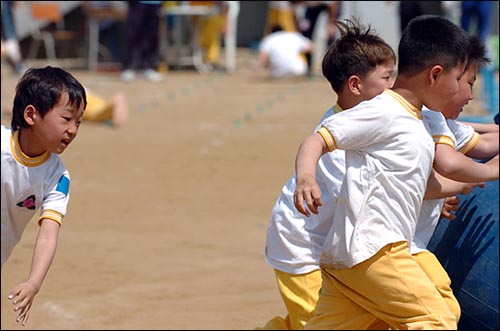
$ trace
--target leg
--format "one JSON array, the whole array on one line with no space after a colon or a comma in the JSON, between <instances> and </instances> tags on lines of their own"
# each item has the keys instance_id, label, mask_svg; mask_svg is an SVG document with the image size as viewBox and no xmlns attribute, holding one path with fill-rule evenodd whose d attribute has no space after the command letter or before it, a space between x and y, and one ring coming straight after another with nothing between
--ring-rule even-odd
<instances>
[{"instance_id":1,"label":"leg","mask_svg":"<svg viewBox=\"0 0 500 331\"><path fill-rule=\"evenodd\" d=\"M293 330L290 326L289 316L288 315L284 318L277 316L268 321L264 327L259 327L254 330Z\"/></svg>"},{"instance_id":2,"label":"leg","mask_svg":"<svg viewBox=\"0 0 500 331\"><path fill-rule=\"evenodd\" d=\"M309 273L296 275L285 273L278 270L275 270L278 286L283 300L287 308L290 324L292 330L301 330L312 315L317 303L322 282L320 269Z\"/></svg>"},{"instance_id":3,"label":"leg","mask_svg":"<svg viewBox=\"0 0 500 331\"><path fill-rule=\"evenodd\" d=\"M421 14L417 1L400 1L399 7L400 23L400 32L402 32L406 27L409 22L415 17L421 15Z\"/></svg>"},{"instance_id":4,"label":"leg","mask_svg":"<svg viewBox=\"0 0 500 331\"><path fill-rule=\"evenodd\" d=\"M477 5L477 30L478 34L482 41L486 43L489 33L490 25L490 21L492 6L493 2L489 1L479 1Z\"/></svg>"},{"instance_id":5,"label":"leg","mask_svg":"<svg viewBox=\"0 0 500 331\"><path fill-rule=\"evenodd\" d=\"M121 92L115 93L111 102L106 101L87 89L87 107L83 116L83 121L102 122L110 121L114 126L119 126L125 123L127 119L127 105L125 95Z\"/></svg>"},{"instance_id":6,"label":"leg","mask_svg":"<svg viewBox=\"0 0 500 331\"><path fill-rule=\"evenodd\" d=\"M470 23L473 11L473 1L462 1L461 4L461 12L460 25L464 30L469 32L470 28Z\"/></svg>"},{"instance_id":7,"label":"leg","mask_svg":"<svg viewBox=\"0 0 500 331\"><path fill-rule=\"evenodd\" d=\"M128 108L126 98L124 93L122 92L118 92L114 94L112 102L113 109L112 110L112 124L115 126L120 126L124 124L127 120L128 116Z\"/></svg>"},{"instance_id":8,"label":"leg","mask_svg":"<svg viewBox=\"0 0 500 331\"><path fill-rule=\"evenodd\" d=\"M447 273L435 255L429 251L424 251L413 255L419 265L433 283L435 284L436 288L442 296L451 312L456 316L456 320L459 321L461 313L461 310L458 301L454 295L451 286L451 281Z\"/></svg>"},{"instance_id":9,"label":"leg","mask_svg":"<svg viewBox=\"0 0 500 331\"><path fill-rule=\"evenodd\" d=\"M377 321L384 322L379 320L372 314L345 295L336 284L337 282L328 269L322 268L322 284L315 312L304 327L305 330L339 330L343 329L350 330L356 330L369 329L371 325L375 325ZM356 278L360 278L358 274Z\"/></svg>"},{"instance_id":10,"label":"leg","mask_svg":"<svg viewBox=\"0 0 500 331\"><path fill-rule=\"evenodd\" d=\"M129 7L125 30L125 48L123 54L123 70L131 69L135 69L135 57L138 52L138 50L142 43L143 32L142 27L143 18L145 10L144 7L149 5L142 5L136 1L129 2Z\"/></svg>"},{"instance_id":11,"label":"leg","mask_svg":"<svg viewBox=\"0 0 500 331\"><path fill-rule=\"evenodd\" d=\"M305 327L311 329L323 328L356 330L368 328L379 320L385 321L394 329L457 329L456 317L452 314L434 284L427 276L410 253L406 241L387 245L371 258L359 264L347 269L323 269L323 284L316 313Z\"/></svg>"},{"instance_id":12,"label":"leg","mask_svg":"<svg viewBox=\"0 0 500 331\"><path fill-rule=\"evenodd\" d=\"M141 67L145 69L156 69L158 60L158 40L159 24L161 5L145 5L145 10L144 20L142 21L143 27L142 43L141 54Z\"/></svg>"},{"instance_id":13,"label":"leg","mask_svg":"<svg viewBox=\"0 0 500 331\"><path fill-rule=\"evenodd\" d=\"M100 122L104 122L112 119L112 107L111 103L107 102L102 98L98 96L91 91L87 90L87 106L83 114L83 120L85 121Z\"/></svg>"},{"instance_id":14,"label":"leg","mask_svg":"<svg viewBox=\"0 0 500 331\"><path fill-rule=\"evenodd\" d=\"M221 46L221 35L225 19L222 15L216 15L201 19L203 20L200 25L199 37L200 35L200 45L205 51L204 57L204 61L209 64L214 65L218 62Z\"/></svg>"},{"instance_id":15,"label":"leg","mask_svg":"<svg viewBox=\"0 0 500 331\"><path fill-rule=\"evenodd\" d=\"M305 18L308 23L306 30L302 31L302 34L306 37L312 40L313 39L313 35L316 25L317 20L322 11L326 7L322 6L316 6L314 7L310 7L306 8ZM312 54L308 51L305 55L307 63L308 71L308 75L312 75Z\"/></svg>"}]
</instances>

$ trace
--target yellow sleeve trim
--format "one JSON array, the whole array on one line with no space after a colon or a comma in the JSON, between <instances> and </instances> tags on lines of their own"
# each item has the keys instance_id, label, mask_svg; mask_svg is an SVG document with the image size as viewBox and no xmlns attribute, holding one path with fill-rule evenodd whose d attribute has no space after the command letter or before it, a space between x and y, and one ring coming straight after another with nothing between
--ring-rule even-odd
<instances>
[{"instance_id":1,"label":"yellow sleeve trim","mask_svg":"<svg viewBox=\"0 0 500 331\"><path fill-rule=\"evenodd\" d=\"M63 217L64 216L60 213L56 211L52 210L44 210L38 221L38 225L41 225L41 222L45 219L49 219L54 221L61 225Z\"/></svg>"},{"instance_id":2,"label":"yellow sleeve trim","mask_svg":"<svg viewBox=\"0 0 500 331\"><path fill-rule=\"evenodd\" d=\"M438 136L433 136L433 141L434 139L435 144L445 144L450 146L454 149L455 149L455 145L453 141L450 137L437 135Z\"/></svg>"},{"instance_id":3,"label":"yellow sleeve trim","mask_svg":"<svg viewBox=\"0 0 500 331\"><path fill-rule=\"evenodd\" d=\"M328 151L331 152L336 149L337 149L337 146L333 137L329 130L325 127L323 126L316 132L319 133L324 140L327 146Z\"/></svg>"},{"instance_id":4,"label":"yellow sleeve trim","mask_svg":"<svg viewBox=\"0 0 500 331\"><path fill-rule=\"evenodd\" d=\"M459 151L464 154L466 154L472 149L476 146L480 138L480 134L476 132L474 132L471 138Z\"/></svg>"}]
</instances>

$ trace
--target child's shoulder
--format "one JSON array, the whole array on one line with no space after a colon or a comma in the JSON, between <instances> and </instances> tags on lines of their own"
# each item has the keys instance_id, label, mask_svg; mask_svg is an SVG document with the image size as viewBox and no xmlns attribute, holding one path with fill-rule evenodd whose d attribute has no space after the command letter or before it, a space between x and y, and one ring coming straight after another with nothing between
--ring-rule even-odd
<instances>
[{"instance_id":1,"label":"child's shoulder","mask_svg":"<svg viewBox=\"0 0 500 331\"><path fill-rule=\"evenodd\" d=\"M10 138L12 132L11 128L7 128L6 126L2 124L1 127L1 137L2 144L3 146L4 141L8 141Z\"/></svg>"},{"instance_id":2,"label":"child's shoulder","mask_svg":"<svg viewBox=\"0 0 500 331\"><path fill-rule=\"evenodd\" d=\"M380 111L382 108L380 107L384 107L390 104L395 101L391 96L391 94L387 92L387 90L370 99L362 101L352 108L353 109L358 109L367 110L372 109L376 111Z\"/></svg>"},{"instance_id":3,"label":"child's shoulder","mask_svg":"<svg viewBox=\"0 0 500 331\"><path fill-rule=\"evenodd\" d=\"M438 111L432 110L423 105L422 108L422 116L424 121L434 123L439 123L444 126L447 126L447 121L443 113L442 113Z\"/></svg>"}]
</instances>

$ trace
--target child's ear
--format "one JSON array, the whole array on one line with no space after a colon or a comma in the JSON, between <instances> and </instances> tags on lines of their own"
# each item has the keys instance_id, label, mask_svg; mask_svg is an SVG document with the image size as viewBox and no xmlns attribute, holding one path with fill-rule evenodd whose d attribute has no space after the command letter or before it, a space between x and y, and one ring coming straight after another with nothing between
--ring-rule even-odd
<instances>
[{"instance_id":1,"label":"child's ear","mask_svg":"<svg viewBox=\"0 0 500 331\"><path fill-rule=\"evenodd\" d=\"M435 65L430 69L429 74L429 78L432 84L433 83L437 80L437 79L443 72L443 67L440 65Z\"/></svg>"},{"instance_id":2,"label":"child's ear","mask_svg":"<svg viewBox=\"0 0 500 331\"><path fill-rule=\"evenodd\" d=\"M31 105L28 105L24 110L24 120L25 120L27 124L31 126L35 124L36 120L39 115L39 113L37 112L35 107Z\"/></svg>"},{"instance_id":3,"label":"child's ear","mask_svg":"<svg viewBox=\"0 0 500 331\"><path fill-rule=\"evenodd\" d=\"M353 76L350 76L347 83L348 83L348 88L354 95L359 96L361 93L361 81L359 77L355 75L351 75Z\"/></svg>"}]
</instances>

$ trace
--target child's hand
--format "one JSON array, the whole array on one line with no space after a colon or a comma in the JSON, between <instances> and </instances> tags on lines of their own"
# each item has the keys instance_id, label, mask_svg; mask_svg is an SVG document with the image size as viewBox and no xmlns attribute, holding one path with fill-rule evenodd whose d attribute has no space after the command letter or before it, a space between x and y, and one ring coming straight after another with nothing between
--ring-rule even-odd
<instances>
[{"instance_id":1,"label":"child's hand","mask_svg":"<svg viewBox=\"0 0 500 331\"><path fill-rule=\"evenodd\" d=\"M310 216L309 210L315 214L318 214L318 207L322 205L321 194L321 190L314 177L309 179L301 180L297 180L297 185L296 189L294 193L294 204L298 211L308 217ZM305 206L304 202L308 205L309 211Z\"/></svg>"},{"instance_id":2,"label":"child's hand","mask_svg":"<svg viewBox=\"0 0 500 331\"><path fill-rule=\"evenodd\" d=\"M458 210L458 208L460 201L456 196L446 197L441 213L441 217L447 218L453 221L456 217L457 216L451 212Z\"/></svg>"},{"instance_id":3,"label":"child's hand","mask_svg":"<svg viewBox=\"0 0 500 331\"><path fill-rule=\"evenodd\" d=\"M13 301L14 309L15 312L18 312L18 315L15 322L21 323L24 327L27 322L29 317L29 313L35 296L38 292L38 288L33 284L29 282L24 282L15 286L13 290L8 295L8 299Z\"/></svg>"},{"instance_id":4,"label":"child's hand","mask_svg":"<svg viewBox=\"0 0 500 331\"><path fill-rule=\"evenodd\" d=\"M477 183L463 183L463 188L461 194L465 195L468 194L476 187L484 188L485 184L484 182L481 182Z\"/></svg>"},{"instance_id":5,"label":"child's hand","mask_svg":"<svg viewBox=\"0 0 500 331\"><path fill-rule=\"evenodd\" d=\"M486 163L492 170L494 179L498 179L499 177L499 154L498 154L495 156L487 162Z\"/></svg>"}]
</instances>

